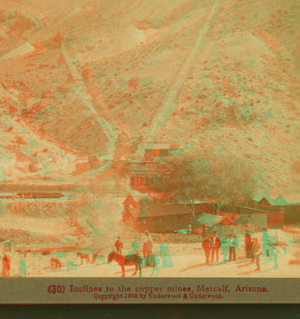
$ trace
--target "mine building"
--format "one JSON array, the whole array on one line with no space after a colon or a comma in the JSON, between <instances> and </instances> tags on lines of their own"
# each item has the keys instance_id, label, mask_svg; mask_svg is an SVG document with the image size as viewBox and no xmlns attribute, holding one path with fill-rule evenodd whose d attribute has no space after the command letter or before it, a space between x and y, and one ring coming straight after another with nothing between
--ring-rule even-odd
<instances>
[{"instance_id":1,"label":"mine building","mask_svg":"<svg viewBox=\"0 0 300 319\"><path fill-rule=\"evenodd\" d=\"M130 184L131 188L137 190L141 192L147 192L147 187L155 188L163 185L165 178L164 178L168 172L168 164L172 159L178 155L183 154L183 146L179 144L171 143L162 144L160 143L152 144L152 145L145 149L145 154L143 159L135 161L131 161L128 163L128 167L130 178Z\"/></svg>"}]
</instances>

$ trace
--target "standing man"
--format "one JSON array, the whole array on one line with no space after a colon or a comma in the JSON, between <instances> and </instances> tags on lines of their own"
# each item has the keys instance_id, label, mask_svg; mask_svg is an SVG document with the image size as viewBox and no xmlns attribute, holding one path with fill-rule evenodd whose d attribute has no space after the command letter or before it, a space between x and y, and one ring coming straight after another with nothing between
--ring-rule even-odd
<instances>
[{"instance_id":1,"label":"standing man","mask_svg":"<svg viewBox=\"0 0 300 319\"><path fill-rule=\"evenodd\" d=\"M233 260L232 259L232 257L235 262L236 256L236 249L238 245L238 241L237 237L231 234L230 236L229 249L229 261Z\"/></svg>"},{"instance_id":2,"label":"standing man","mask_svg":"<svg viewBox=\"0 0 300 319\"><path fill-rule=\"evenodd\" d=\"M245 237L245 242L246 254L246 258L249 258L253 259L253 253L252 240L251 236L247 230Z\"/></svg>"},{"instance_id":3,"label":"standing man","mask_svg":"<svg viewBox=\"0 0 300 319\"><path fill-rule=\"evenodd\" d=\"M164 241L161 243L160 248L160 253L162 261L162 266L165 267L173 267L173 262L172 257L170 254L170 250L169 252L170 247L170 243L166 234L164 233L163 232Z\"/></svg>"},{"instance_id":4,"label":"standing man","mask_svg":"<svg viewBox=\"0 0 300 319\"><path fill-rule=\"evenodd\" d=\"M202 244L202 247L205 253L206 259L206 264L209 265L210 252L211 248L211 241L208 236L204 239L204 240Z\"/></svg>"},{"instance_id":5,"label":"standing man","mask_svg":"<svg viewBox=\"0 0 300 319\"><path fill-rule=\"evenodd\" d=\"M275 236L270 236L268 242L269 259L270 260L274 259L273 258L274 251L276 250L276 240Z\"/></svg>"},{"instance_id":6,"label":"standing man","mask_svg":"<svg viewBox=\"0 0 300 319\"><path fill-rule=\"evenodd\" d=\"M223 254L223 261L225 262L227 261L227 257L225 256L228 256L229 244L229 239L227 235L225 234L223 238L221 240L221 247Z\"/></svg>"},{"instance_id":7,"label":"standing man","mask_svg":"<svg viewBox=\"0 0 300 319\"><path fill-rule=\"evenodd\" d=\"M25 256L24 255L24 259L22 256L19 262L19 277L26 277L27 270L26 267L26 261L24 260Z\"/></svg>"},{"instance_id":8,"label":"standing man","mask_svg":"<svg viewBox=\"0 0 300 319\"><path fill-rule=\"evenodd\" d=\"M214 262L214 256L216 253L216 260L218 263L218 259L219 257L218 252L220 248L220 240L215 231L213 234L213 236L211 244L211 262Z\"/></svg>"},{"instance_id":9,"label":"standing man","mask_svg":"<svg viewBox=\"0 0 300 319\"><path fill-rule=\"evenodd\" d=\"M147 238L146 244L145 242L143 249L144 247L144 251L145 265L148 266L156 266L155 259L153 252L153 242L150 234L147 230L146 234Z\"/></svg>"},{"instance_id":10,"label":"standing man","mask_svg":"<svg viewBox=\"0 0 300 319\"><path fill-rule=\"evenodd\" d=\"M118 254L121 255L122 255L123 242L122 244L121 239L119 235L117 238L117 241L115 243L115 247L117 251Z\"/></svg>"},{"instance_id":11,"label":"standing man","mask_svg":"<svg viewBox=\"0 0 300 319\"><path fill-rule=\"evenodd\" d=\"M2 275L2 277L7 278L11 277L10 276L10 259L7 257L6 252L3 258Z\"/></svg>"},{"instance_id":12,"label":"standing man","mask_svg":"<svg viewBox=\"0 0 300 319\"><path fill-rule=\"evenodd\" d=\"M260 269L260 247L259 243L258 238L253 238L253 253L255 257L256 263L256 271L259 271Z\"/></svg>"},{"instance_id":13,"label":"standing man","mask_svg":"<svg viewBox=\"0 0 300 319\"><path fill-rule=\"evenodd\" d=\"M269 249L268 247L269 235L266 228L263 228L262 239L263 252L264 256L270 257L269 256Z\"/></svg>"},{"instance_id":14,"label":"standing man","mask_svg":"<svg viewBox=\"0 0 300 319\"><path fill-rule=\"evenodd\" d=\"M138 238L136 237L134 237L134 240L132 244L132 250L134 255L138 256L140 248L140 243L138 242Z\"/></svg>"}]
</instances>

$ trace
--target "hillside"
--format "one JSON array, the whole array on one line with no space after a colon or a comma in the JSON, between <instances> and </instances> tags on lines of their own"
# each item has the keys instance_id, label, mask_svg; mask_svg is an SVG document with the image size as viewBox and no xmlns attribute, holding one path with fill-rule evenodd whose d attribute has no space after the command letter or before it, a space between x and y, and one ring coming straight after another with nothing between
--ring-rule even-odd
<instances>
[{"instance_id":1,"label":"hillside","mask_svg":"<svg viewBox=\"0 0 300 319\"><path fill-rule=\"evenodd\" d=\"M4 121L12 121L16 118L21 118L25 125L41 131L41 136L47 137L73 151L80 157L92 156L99 158L112 152L117 156L128 153L128 145L135 139L144 140L149 138L149 132L155 132L153 139L163 142L183 142L190 148L195 147L203 151L211 152L213 157L229 159L233 152L242 161L251 162L257 168L255 173L270 194L299 193L300 177L299 123L300 81L300 41L299 32L300 6L296 0L286 2L279 0L257 1L218 0L213 3L209 1L181 0L163 2L140 0L115 1L110 4L105 2L78 0L67 6L65 2L41 1L35 7L35 0L25 1L10 1L9 7L2 9L0 17L0 34L3 44L0 51L1 97ZM58 170L55 179L59 180L62 173ZM9 180L15 180L16 174L11 173Z\"/></svg>"}]
</instances>

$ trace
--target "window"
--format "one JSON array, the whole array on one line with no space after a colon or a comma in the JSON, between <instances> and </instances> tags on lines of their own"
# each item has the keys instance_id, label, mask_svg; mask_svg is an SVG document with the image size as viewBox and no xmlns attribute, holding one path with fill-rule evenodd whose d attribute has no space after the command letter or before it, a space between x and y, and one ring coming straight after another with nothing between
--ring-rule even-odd
<instances>
[{"instance_id":1,"label":"window","mask_svg":"<svg viewBox=\"0 0 300 319\"><path fill-rule=\"evenodd\" d=\"M150 176L146 176L146 185L149 186L150 186L151 180L150 181Z\"/></svg>"},{"instance_id":2,"label":"window","mask_svg":"<svg viewBox=\"0 0 300 319\"><path fill-rule=\"evenodd\" d=\"M160 156L162 157L166 157L170 154L169 153L168 149L164 149L160 150Z\"/></svg>"},{"instance_id":3,"label":"window","mask_svg":"<svg viewBox=\"0 0 300 319\"><path fill-rule=\"evenodd\" d=\"M159 179L159 185L164 185L164 180L163 176L160 176Z\"/></svg>"},{"instance_id":4,"label":"window","mask_svg":"<svg viewBox=\"0 0 300 319\"><path fill-rule=\"evenodd\" d=\"M135 185L137 186L140 185L140 180L139 175L136 175Z\"/></svg>"},{"instance_id":5,"label":"window","mask_svg":"<svg viewBox=\"0 0 300 319\"><path fill-rule=\"evenodd\" d=\"M135 186L135 177L133 174L131 177L131 186Z\"/></svg>"},{"instance_id":6,"label":"window","mask_svg":"<svg viewBox=\"0 0 300 319\"><path fill-rule=\"evenodd\" d=\"M150 185L153 186L154 184L154 180L153 176L150 176Z\"/></svg>"},{"instance_id":7,"label":"window","mask_svg":"<svg viewBox=\"0 0 300 319\"><path fill-rule=\"evenodd\" d=\"M145 176L140 176L140 185L145 185Z\"/></svg>"}]
</instances>

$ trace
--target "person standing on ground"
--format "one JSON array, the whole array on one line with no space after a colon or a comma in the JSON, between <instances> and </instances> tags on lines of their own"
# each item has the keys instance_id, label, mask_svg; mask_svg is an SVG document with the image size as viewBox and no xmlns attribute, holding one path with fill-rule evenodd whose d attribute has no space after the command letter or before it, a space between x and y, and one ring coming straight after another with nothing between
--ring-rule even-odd
<instances>
[{"instance_id":1,"label":"person standing on ground","mask_svg":"<svg viewBox=\"0 0 300 319\"><path fill-rule=\"evenodd\" d=\"M229 239L227 235L225 234L223 238L221 240L221 247L223 254L223 261L226 262L227 260L226 256L228 256L229 244Z\"/></svg>"},{"instance_id":2,"label":"person standing on ground","mask_svg":"<svg viewBox=\"0 0 300 319\"><path fill-rule=\"evenodd\" d=\"M27 272L26 265L25 257L24 255L24 259L22 256L19 262L19 277L26 277Z\"/></svg>"},{"instance_id":3,"label":"person standing on ground","mask_svg":"<svg viewBox=\"0 0 300 319\"><path fill-rule=\"evenodd\" d=\"M208 236L206 236L202 244L202 247L205 253L206 260L206 264L209 265L210 254L211 248L211 241Z\"/></svg>"},{"instance_id":4,"label":"person standing on ground","mask_svg":"<svg viewBox=\"0 0 300 319\"><path fill-rule=\"evenodd\" d=\"M140 247L140 243L138 242L138 238L136 237L134 237L134 240L132 244L132 251L134 255L138 256L139 254Z\"/></svg>"},{"instance_id":5,"label":"person standing on ground","mask_svg":"<svg viewBox=\"0 0 300 319\"><path fill-rule=\"evenodd\" d=\"M11 264L10 260L7 256L6 253L3 258L2 275L2 277L7 278L11 277L10 276L10 264Z\"/></svg>"},{"instance_id":6,"label":"person standing on ground","mask_svg":"<svg viewBox=\"0 0 300 319\"><path fill-rule=\"evenodd\" d=\"M144 251L145 265L148 266L155 266L156 264L153 252L153 242L150 234L147 230L146 234L147 238L146 244L145 242L144 247Z\"/></svg>"},{"instance_id":7,"label":"person standing on ground","mask_svg":"<svg viewBox=\"0 0 300 319\"><path fill-rule=\"evenodd\" d=\"M211 262L214 262L214 256L216 253L216 261L218 262L219 257L220 241L219 237L217 235L215 231L212 238L211 247Z\"/></svg>"},{"instance_id":8,"label":"person standing on ground","mask_svg":"<svg viewBox=\"0 0 300 319\"><path fill-rule=\"evenodd\" d=\"M253 238L253 253L256 263L256 271L260 270L260 257L261 253L260 250L260 246L259 242L257 238ZM254 262L254 259L253 260Z\"/></svg>"},{"instance_id":9,"label":"person standing on ground","mask_svg":"<svg viewBox=\"0 0 300 319\"><path fill-rule=\"evenodd\" d=\"M117 251L118 254L121 255L122 255L123 242L122 244L121 239L119 235L117 238L117 241L115 243L115 247Z\"/></svg>"},{"instance_id":10,"label":"person standing on ground","mask_svg":"<svg viewBox=\"0 0 300 319\"><path fill-rule=\"evenodd\" d=\"M269 256L269 246L268 248L269 235L266 228L263 228L262 239L263 252L264 256L270 257Z\"/></svg>"},{"instance_id":11,"label":"person standing on ground","mask_svg":"<svg viewBox=\"0 0 300 319\"><path fill-rule=\"evenodd\" d=\"M163 232L163 237L164 237L163 241L160 246L160 253L162 261L162 266L165 267L172 267L173 265L173 261L171 256L170 255L170 250L169 252L170 247L170 243L166 234L164 233Z\"/></svg>"},{"instance_id":12,"label":"person standing on ground","mask_svg":"<svg viewBox=\"0 0 300 319\"><path fill-rule=\"evenodd\" d=\"M275 236L270 236L268 243L269 255L269 261L274 261L274 268L272 269L277 269L278 267L278 255L280 252L280 251L277 240Z\"/></svg>"},{"instance_id":13,"label":"person standing on ground","mask_svg":"<svg viewBox=\"0 0 300 319\"><path fill-rule=\"evenodd\" d=\"M277 257L278 251L278 245L276 241L276 237L274 236L270 236L268 242L269 258L270 262L273 258L274 260L275 265L276 269L278 265L277 263L278 255Z\"/></svg>"},{"instance_id":14,"label":"person standing on ground","mask_svg":"<svg viewBox=\"0 0 300 319\"><path fill-rule=\"evenodd\" d=\"M245 242L246 254L246 258L249 258L253 259L253 253L252 240L251 236L247 230L245 237Z\"/></svg>"},{"instance_id":15,"label":"person standing on ground","mask_svg":"<svg viewBox=\"0 0 300 319\"><path fill-rule=\"evenodd\" d=\"M229 248L229 260L230 262L233 258L234 262L236 259L236 249L238 245L238 240L236 236L232 234L230 235Z\"/></svg>"}]
</instances>

